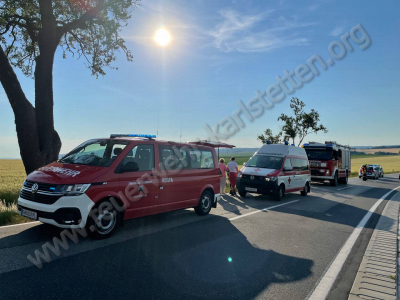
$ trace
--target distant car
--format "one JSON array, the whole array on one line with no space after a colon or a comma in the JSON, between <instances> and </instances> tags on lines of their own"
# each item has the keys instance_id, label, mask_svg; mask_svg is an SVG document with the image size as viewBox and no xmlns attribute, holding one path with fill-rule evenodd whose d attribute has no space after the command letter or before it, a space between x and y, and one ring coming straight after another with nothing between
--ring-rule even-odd
<instances>
[{"instance_id":1,"label":"distant car","mask_svg":"<svg viewBox=\"0 0 400 300\"><path fill-rule=\"evenodd\" d=\"M367 169L367 177L369 178L378 179L379 177L379 168L375 165L369 165Z\"/></svg>"},{"instance_id":2,"label":"distant car","mask_svg":"<svg viewBox=\"0 0 400 300\"><path fill-rule=\"evenodd\" d=\"M378 171L379 177L384 177L384 172L382 167L380 166L382 165L376 165L377 168L378 166Z\"/></svg>"}]
</instances>

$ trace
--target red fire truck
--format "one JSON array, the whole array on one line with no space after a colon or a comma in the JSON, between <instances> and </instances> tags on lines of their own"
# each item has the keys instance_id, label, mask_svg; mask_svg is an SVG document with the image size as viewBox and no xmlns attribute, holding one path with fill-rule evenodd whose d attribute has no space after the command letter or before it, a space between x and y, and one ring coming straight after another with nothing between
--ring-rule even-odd
<instances>
[{"instance_id":1,"label":"red fire truck","mask_svg":"<svg viewBox=\"0 0 400 300\"><path fill-rule=\"evenodd\" d=\"M311 179L314 181L322 181L329 180L331 185L335 186L339 183L347 184L349 176L351 172L351 162L350 147L338 144L338 142L328 141L324 143L326 144L311 142L302 146L306 151L310 163L311 173Z\"/></svg>"}]
</instances>

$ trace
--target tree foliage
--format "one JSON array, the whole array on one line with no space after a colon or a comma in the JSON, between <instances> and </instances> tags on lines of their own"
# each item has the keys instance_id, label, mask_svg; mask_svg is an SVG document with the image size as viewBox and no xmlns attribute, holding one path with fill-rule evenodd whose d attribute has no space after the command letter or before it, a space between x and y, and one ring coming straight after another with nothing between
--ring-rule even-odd
<instances>
[{"instance_id":1,"label":"tree foliage","mask_svg":"<svg viewBox=\"0 0 400 300\"><path fill-rule=\"evenodd\" d=\"M264 143L269 140L274 143L279 143L285 141L291 140L294 145L297 137L299 139L298 146L300 146L306 136L312 133L317 133L321 131L325 133L328 132L327 128L320 123L320 117L318 112L313 109L308 113L304 111L305 103L301 101L297 98L293 97L290 102L290 107L293 112L293 116L289 116L282 113L280 117L276 120L285 122L280 133L274 136L271 130L267 129L264 134L258 135L258 139Z\"/></svg>"},{"instance_id":2,"label":"tree foliage","mask_svg":"<svg viewBox=\"0 0 400 300\"><path fill-rule=\"evenodd\" d=\"M264 145L265 143L266 145L267 141L271 141L272 144L276 144L284 142L283 135L282 131L277 134L278 135L273 135L272 130L268 128L268 129L265 130L264 134L262 134L258 135L257 139L261 141Z\"/></svg>"},{"instance_id":3,"label":"tree foliage","mask_svg":"<svg viewBox=\"0 0 400 300\"><path fill-rule=\"evenodd\" d=\"M44 26L50 26L55 41L63 50L63 57L66 58L68 53L75 57L84 58L93 75L105 75L105 67L111 67L116 58L116 50L122 50L128 60L132 61L132 56L119 34L121 29L126 26L130 15L130 7L138 2L133 0L61 0L57 1L45 0L1 0L0 5L0 41L12 66L20 68L26 76L32 76L35 62L40 53L41 44L53 42L49 39L42 39L41 33L45 31ZM51 12L46 10L46 1L51 7Z\"/></svg>"}]
</instances>

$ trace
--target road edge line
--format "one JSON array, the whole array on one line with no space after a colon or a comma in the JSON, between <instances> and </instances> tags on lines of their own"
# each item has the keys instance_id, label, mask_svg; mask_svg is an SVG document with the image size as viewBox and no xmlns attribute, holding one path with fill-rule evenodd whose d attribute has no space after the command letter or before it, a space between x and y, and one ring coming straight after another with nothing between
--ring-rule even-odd
<instances>
[{"instance_id":1,"label":"road edge line","mask_svg":"<svg viewBox=\"0 0 400 300\"><path fill-rule=\"evenodd\" d=\"M0 226L0 231L2 228L6 228L19 226L32 224L41 223L40 221L35 221L31 222L28 222L16 224L10 225Z\"/></svg>"},{"instance_id":2,"label":"road edge line","mask_svg":"<svg viewBox=\"0 0 400 300\"><path fill-rule=\"evenodd\" d=\"M307 299L310 300L324 300L328 295L347 258L351 251L354 245L362 230L378 206L394 191L400 188L400 185L387 193L378 200L370 209L365 215L351 234L325 273L312 293Z\"/></svg>"}]
</instances>

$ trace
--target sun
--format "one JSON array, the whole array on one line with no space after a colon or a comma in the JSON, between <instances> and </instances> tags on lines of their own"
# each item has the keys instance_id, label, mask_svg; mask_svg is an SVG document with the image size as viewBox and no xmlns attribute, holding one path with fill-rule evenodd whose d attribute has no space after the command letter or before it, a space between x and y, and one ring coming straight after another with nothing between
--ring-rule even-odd
<instances>
[{"instance_id":1,"label":"sun","mask_svg":"<svg viewBox=\"0 0 400 300\"><path fill-rule=\"evenodd\" d=\"M165 46L169 44L171 40L171 36L169 32L165 29L159 29L156 33L154 37L155 41L161 46Z\"/></svg>"}]
</instances>

